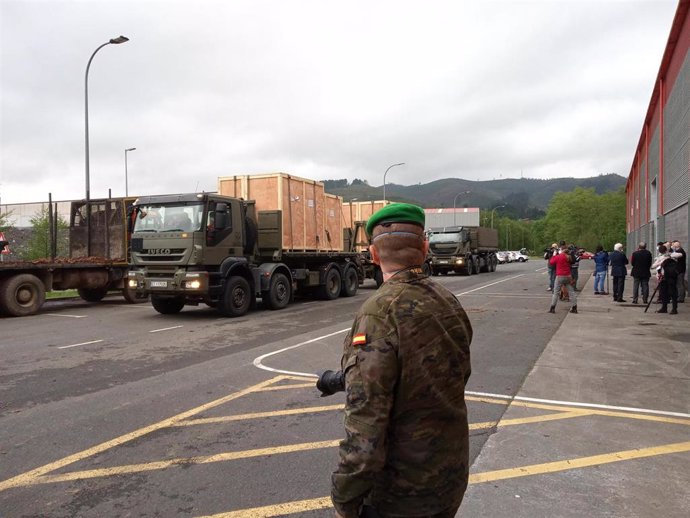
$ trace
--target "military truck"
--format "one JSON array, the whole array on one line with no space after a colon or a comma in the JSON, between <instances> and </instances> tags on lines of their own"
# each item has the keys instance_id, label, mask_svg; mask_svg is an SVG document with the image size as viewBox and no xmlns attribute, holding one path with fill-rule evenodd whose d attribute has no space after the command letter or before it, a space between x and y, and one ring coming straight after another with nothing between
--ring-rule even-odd
<instances>
[{"instance_id":1,"label":"military truck","mask_svg":"<svg viewBox=\"0 0 690 518\"><path fill-rule=\"evenodd\" d=\"M185 305L198 305L202 303L215 308L224 316L235 317L243 315L261 299L265 307L276 310L286 307L298 293L329 300L342 296L353 297L364 278L360 254L353 250L320 248L299 250L289 247L294 237L305 235L308 223L315 230L316 209L313 216L297 218L280 210L256 210L256 201L210 193L185 194L140 197L133 205L132 219L134 223L131 241L131 264L128 285L141 296L150 296L153 307L161 314L179 313ZM337 242L322 225L319 232L323 232L327 239L315 239L314 243Z\"/></svg>"},{"instance_id":2,"label":"military truck","mask_svg":"<svg viewBox=\"0 0 690 518\"><path fill-rule=\"evenodd\" d=\"M110 290L121 290L127 302L141 302L146 300L126 286L128 268L128 257L129 241L127 215L127 205L133 202L135 198L109 198L86 201L73 201L70 208L69 245L69 257L58 257L56 252L57 228L57 214L53 217L52 204L49 204L50 222L50 257L30 261L9 261L0 263L0 314L8 316L24 316L36 314L45 301L47 291L76 289L82 299L92 302L101 301Z\"/></svg>"},{"instance_id":3,"label":"military truck","mask_svg":"<svg viewBox=\"0 0 690 518\"><path fill-rule=\"evenodd\" d=\"M481 272L494 272L497 264L498 238L497 230L480 227L471 227L455 226L451 227L432 228L428 230L429 248L433 275L444 274L452 272L470 275Z\"/></svg>"}]
</instances>

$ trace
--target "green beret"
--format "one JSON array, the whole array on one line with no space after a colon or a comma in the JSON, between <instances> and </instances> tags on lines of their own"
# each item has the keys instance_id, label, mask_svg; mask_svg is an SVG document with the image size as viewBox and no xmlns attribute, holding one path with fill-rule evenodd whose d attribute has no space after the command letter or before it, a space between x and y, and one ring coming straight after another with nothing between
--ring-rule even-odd
<instances>
[{"instance_id":1,"label":"green beret","mask_svg":"<svg viewBox=\"0 0 690 518\"><path fill-rule=\"evenodd\" d=\"M368 220L366 227L366 233L371 236L374 228L378 225L388 223L406 223L419 225L422 228L424 228L425 222L425 215L424 210L420 207L415 205L404 203L392 203L375 212Z\"/></svg>"}]
</instances>

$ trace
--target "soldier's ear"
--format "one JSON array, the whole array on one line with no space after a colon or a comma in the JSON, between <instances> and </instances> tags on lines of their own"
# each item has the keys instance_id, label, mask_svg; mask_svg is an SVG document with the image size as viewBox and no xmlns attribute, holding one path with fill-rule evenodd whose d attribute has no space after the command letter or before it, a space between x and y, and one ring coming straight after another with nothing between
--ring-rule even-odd
<instances>
[{"instance_id":1,"label":"soldier's ear","mask_svg":"<svg viewBox=\"0 0 690 518\"><path fill-rule=\"evenodd\" d=\"M424 239L423 246L423 254L425 258L428 254L429 250L429 243L428 239Z\"/></svg>"},{"instance_id":2,"label":"soldier's ear","mask_svg":"<svg viewBox=\"0 0 690 518\"><path fill-rule=\"evenodd\" d=\"M375 245L370 243L369 247L370 255L371 253L372 262L377 265L380 265L380 257Z\"/></svg>"}]
</instances>

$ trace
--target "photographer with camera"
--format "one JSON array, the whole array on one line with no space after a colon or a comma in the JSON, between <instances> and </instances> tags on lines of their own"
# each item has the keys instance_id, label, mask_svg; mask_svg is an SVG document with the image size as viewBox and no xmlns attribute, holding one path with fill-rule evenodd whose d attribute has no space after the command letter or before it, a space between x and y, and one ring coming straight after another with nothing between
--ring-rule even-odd
<instances>
[{"instance_id":1,"label":"photographer with camera","mask_svg":"<svg viewBox=\"0 0 690 518\"><path fill-rule=\"evenodd\" d=\"M419 517L452 518L461 504L468 482L469 458L469 433L464 391L470 372L470 349L472 327L464 310L453 294L430 279L420 268L429 249L424 234L425 215L421 208L410 204L391 204L376 212L368 221L366 230L371 239L370 249L373 261L381 267L385 283L361 307L345 341L340 373L328 371L322 375L317 386L326 394L344 386L347 392L344 421L346 437L340 444L340 462L332 477L332 500L338 517Z\"/></svg>"}]
</instances>

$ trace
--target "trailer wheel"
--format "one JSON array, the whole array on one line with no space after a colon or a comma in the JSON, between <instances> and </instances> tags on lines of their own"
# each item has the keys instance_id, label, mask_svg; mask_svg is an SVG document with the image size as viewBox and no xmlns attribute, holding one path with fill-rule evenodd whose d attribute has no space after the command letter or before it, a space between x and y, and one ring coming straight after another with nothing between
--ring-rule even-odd
<instances>
[{"instance_id":1,"label":"trailer wheel","mask_svg":"<svg viewBox=\"0 0 690 518\"><path fill-rule=\"evenodd\" d=\"M374 279L378 288L379 287L383 284L383 275L381 269L377 266L374 273Z\"/></svg>"},{"instance_id":2,"label":"trailer wheel","mask_svg":"<svg viewBox=\"0 0 690 518\"><path fill-rule=\"evenodd\" d=\"M249 310L252 300L252 295L250 286L248 282L245 278L238 276L233 276L226 280L224 293L219 302L218 307L219 312L224 316L229 317L238 317L244 315Z\"/></svg>"},{"instance_id":3,"label":"trailer wheel","mask_svg":"<svg viewBox=\"0 0 690 518\"><path fill-rule=\"evenodd\" d=\"M339 296L341 289L341 276L337 268L333 267L326 272L324 285L319 286L319 297L325 300L331 300L335 299Z\"/></svg>"},{"instance_id":4,"label":"trailer wheel","mask_svg":"<svg viewBox=\"0 0 690 518\"><path fill-rule=\"evenodd\" d=\"M355 268L351 267L345 270L344 277L342 281L342 285L340 295L344 297L351 297L356 295L359 284L358 276Z\"/></svg>"},{"instance_id":5,"label":"trailer wheel","mask_svg":"<svg viewBox=\"0 0 690 518\"><path fill-rule=\"evenodd\" d=\"M151 303L155 310L161 314L175 314L180 312L184 306L185 302L183 298L166 298L158 296L151 296Z\"/></svg>"},{"instance_id":6,"label":"trailer wheel","mask_svg":"<svg viewBox=\"0 0 690 518\"><path fill-rule=\"evenodd\" d=\"M102 300L106 296L107 292L107 287L102 287L100 288L80 288L77 290L80 297L84 300L88 302L98 302Z\"/></svg>"},{"instance_id":7,"label":"trailer wheel","mask_svg":"<svg viewBox=\"0 0 690 518\"><path fill-rule=\"evenodd\" d=\"M45 289L40 279L33 275L29 274L21 274L9 278L0 284L0 311L11 316L26 316L36 313L45 301Z\"/></svg>"},{"instance_id":8,"label":"trailer wheel","mask_svg":"<svg viewBox=\"0 0 690 518\"><path fill-rule=\"evenodd\" d=\"M277 273L272 276L269 290L262 293L262 298L265 306L272 310L278 310L287 306L290 303L292 287L288 278L284 273Z\"/></svg>"}]
</instances>

